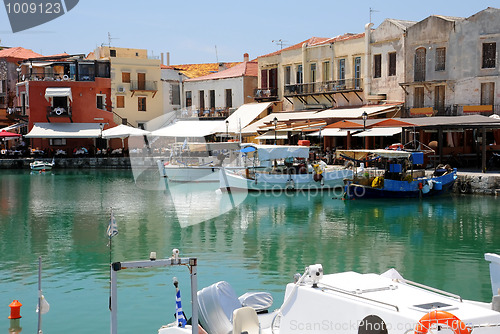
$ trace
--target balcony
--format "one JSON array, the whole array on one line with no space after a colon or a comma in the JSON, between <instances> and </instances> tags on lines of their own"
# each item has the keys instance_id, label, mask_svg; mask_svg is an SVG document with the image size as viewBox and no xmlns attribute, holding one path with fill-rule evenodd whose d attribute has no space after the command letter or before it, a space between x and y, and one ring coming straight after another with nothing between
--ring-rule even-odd
<instances>
[{"instance_id":1,"label":"balcony","mask_svg":"<svg viewBox=\"0 0 500 334\"><path fill-rule=\"evenodd\" d=\"M28 116L25 113L25 112L22 107L10 107L6 108L6 116L9 121L16 121L23 120L27 121L28 120Z\"/></svg>"},{"instance_id":2,"label":"balcony","mask_svg":"<svg viewBox=\"0 0 500 334\"><path fill-rule=\"evenodd\" d=\"M278 89L276 88L259 88L254 90L254 99L259 102L272 101L276 101L279 99L278 96Z\"/></svg>"},{"instance_id":3,"label":"balcony","mask_svg":"<svg viewBox=\"0 0 500 334\"><path fill-rule=\"evenodd\" d=\"M158 89L157 88L157 81L149 81L135 80L131 80L130 83L130 89L132 92L132 96L134 95L136 91L154 92L152 97L154 98Z\"/></svg>"},{"instance_id":4,"label":"balcony","mask_svg":"<svg viewBox=\"0 0 500 334\"><path fill-rule=\"evenodd\" d=\"M60 118L65 118L65 117L69 118L72 123L72 115L71 108L70 106L64 107L56 107L48 106L47 108L47 112L46 117L49 123L50 123L49 117L50 118L55 118L53 117Z\"/></svg>"},{"instance_id":5,"label":"balcony","mask_svg":"<svg viewBox=\"0 0 500 334\"><path fill-rule=\"evenodd\" d=\"M52 70L47 72L37 72L29 74L20 74L18 80L19 82L28 81L95 81L95 74L77 74L79 75L74 74L68 75L61 73L54 73Z\"/></svg>"},{"instance_id":6,"label":"balcony","mask_svg":"<svg viewBox=\"0 0 500 334\"><path fill-rule=\"evenodd\" d=\"M362 79L344 79L342 80L336 80L332 81L311 83L297 84L285 85L285 96L292 97L298 95L321 94L329 94L345 92L358 91L362 91Z\"/></svg>"}]
</instances>

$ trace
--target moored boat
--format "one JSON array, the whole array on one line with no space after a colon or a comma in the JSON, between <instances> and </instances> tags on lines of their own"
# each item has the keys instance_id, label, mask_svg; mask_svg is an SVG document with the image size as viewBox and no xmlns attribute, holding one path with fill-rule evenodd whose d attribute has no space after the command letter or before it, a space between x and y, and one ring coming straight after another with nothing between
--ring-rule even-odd
<instances>
[{"instance_id":1,"label":"moored boat","mask_svg":"<svg viewBox=\"0 0 500 334\"><path fill-rule=\"evenodd\" d=\"M348 178L352 178L353 174L352 170L340 167L327 166L323 161L310 163L306 160L309 158L309 147L305 146L263 145L252 145L256 150L259 162L259 167L250 167L236 171L232 171L224 168L220 170L219 177L221 189L257 191L293 191L318 190L342 188L344 184L344 179ZM277 165L276 160L283 160L285 164Z\"/></svg>"},{"instance_id":2,"label":"moored boat","mask_svg":"<svg viewBox=\"0 0 500 334\"><path fill-rule=\"evenodd\" d=\"M420 198L441 195L452 190L454 183L457 178L457 170L448 166L438 166L431 175L426 175L424 170L416 171L413 168L414 165L423 163L423 154L420 152L411 152L399 150L338 150L336 156L346 159L357 161L377 160L385 167L372 175L363 170L355 175L352 179L346 181L345 192L344 197L349 199L358 198Z\"/></svg>"},{"instance_id":3,"label":"moored boat","mask_svg":"<svg viewBox=\"0 0 500 334\"><path fill-rule=\"evenodd\" d=\"M40 160L35 160L34 162L30 163L30 169L34 171L36 171L51 170L55 164L55 162L53 158L51 162Z\"/></svg>"}]
</instances>

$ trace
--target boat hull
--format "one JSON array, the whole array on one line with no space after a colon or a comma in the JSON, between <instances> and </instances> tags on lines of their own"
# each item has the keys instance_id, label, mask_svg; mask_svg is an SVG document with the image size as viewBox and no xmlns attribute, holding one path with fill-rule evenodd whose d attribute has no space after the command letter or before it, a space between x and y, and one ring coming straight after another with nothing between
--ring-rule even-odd
<instances>
[{"instance_id":1,"label":"boat hull","mask_svg":"<svg viewBox=\"0 0 500 334\"><path fill-rule=\"evenodd\" d=\"M37 171L46 170L50 170L52 169L54 164L53 163L37 162L32 162L34 163L30 163L30 166L31 170Z\"/></svg>"},{"instance_id":2,"label":"boat hull","mask_svg":"<svg viewBox=\"0 0 500 334\"><path fill-rule=\"evenodd\" d=\"M384 185L380 188L371 187L352 183L346 186L346 191L345 196L350 199L373 198L417 198L437 196L450 192L452 189L457 176L456 175L456 169L452 172L442 176L418 179L410 182L406 181L388 180L384 180ZM428 190L424 188L427 186Z\"/></svg>"},{"instance_id":3,"label":"boat hull","mask_svg":"<svg viewBox=\"0 0 500 334\"><path fill-rule=\"evenodd\" d=\"M353 174L351 170L344 169L326 172L322 174L322 179L316 182L313 174L281 174L255 173L255 178L251 179L228 170L221 169L220 173L220 185L221 189L241 190L256 191L302 191L307 190L340 189L344 186L344 179L352 178Z\"/></svg>"}]
</instances>

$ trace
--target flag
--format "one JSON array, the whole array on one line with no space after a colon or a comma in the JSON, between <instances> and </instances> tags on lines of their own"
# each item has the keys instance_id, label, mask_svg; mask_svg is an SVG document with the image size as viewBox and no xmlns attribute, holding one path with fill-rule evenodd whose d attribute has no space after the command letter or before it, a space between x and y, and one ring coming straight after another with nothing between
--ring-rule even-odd
<instances>
[{"instance_id":1,"label":"flag","mask_svg":"<svg viewBox=\"0 0 500 334\"><path fill-rule=\"evenodd\" d=\"M186 324L186 319L182 310L181 301L181 296L180 291L181 290L177 289L176 296L176 318L178 326L184 328Z\"/></svg>"},{"instance_id":2,"label":"flag","mask_svg":"<svg viewBox=\"0 0 500 334\"><path fill-rule=\"evenodd\" d=\"M107 234L110 239L114 236L118 234L117 224L113 214L113 211L111 211L111 215L109 223L107 230Z\"/></svg>"},{"instance_id":3,"label":"flag","mask_svg":"<svg viewBox=\"0 0 500 334\"><path fill-rule=\"evenodd\" d=\"M182 150L186 150L188 145L187 141L187 137L184 141L182 146Z\"/></svg>"},{"instance_id":4,"label":"flag","mask_svg":"<svg viewBox=\"0 0 500 334\"><path fill-rule=\"evenodd\" d=\"M50 306L43 295L41 295L40 301L40 305L37 305L36 313L37 312L41 312L41 314L45 314L46 313L50 310Z\"/></svg>"}]
</instances>

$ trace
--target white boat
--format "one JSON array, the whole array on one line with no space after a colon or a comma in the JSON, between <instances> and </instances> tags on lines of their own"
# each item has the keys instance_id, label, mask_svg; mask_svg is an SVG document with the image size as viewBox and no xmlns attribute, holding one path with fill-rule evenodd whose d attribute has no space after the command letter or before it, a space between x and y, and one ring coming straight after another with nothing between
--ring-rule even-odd
<instances>
[{"instance_id":1,"label":"white boat","mask_svg":"<svg viewBox=\"0 0 500 334\"><path fill-rule=\"evenodd\" d=\"M281 191L288 190L292 191L311 190L317 190L341 188L344 186L344 179L348 179L352 178L353 174L352 170L339 167L328 166L322 161L308 165L307 159L309 158L309 147L303 146L261 145L252 145L256 150L260 164L258 168L248 168L235 171L223 168L220 170L219 179L221 189L232 189L236 190L241 189L251 191ZM285 164L281 166L272 163L278 160L284 160ZM293 159L298 162L293 164Z\"/></svg>"},{"instance_id":2,"label":"white boat","mask_svg":"<svg viewBox=\"0 0 500 334\"><path fill-rule=\"evenodd\" d=\"M465 300L456 295L404 279L395 269L391 269L382 274L362 274L354 272L347 272L324 275L321 264L316 264L307 267L303 275L297 274L294 277L295 282L287 284L283 303L280 308L272 312L268 311L273 301L265 292L248 293L238 297L229 284L222 281L198 291L192 301L194 320L198 320L202 327L178 327L175 322L159 329L158 334L205 332L211 334L244 333L250 334L319 333L361 334L425 334L429 333L452 334L491 334L500 332L500 296L494 295L492 303L487 303ZM487 254L486 259L492 262L492 266L500 267L500 256ZM166 263L182 262L168 259ZM492 270L492 281L498 281L498 277L494 278Z\"/></svg>"},{"instance_id":3,"label":"white boat","mask_svg":"<svg viewBox=\"0 0 500 334\"><path fill-rule=\"evenodd\" d=\"M36 171L51 170L55 164L55 162L53 158L51 162L49 162L41 160L35 160L34 162L30 163L30 166L31 170Z\"/></svg>"},{"instance_id":4,"label":"white boat","mask_svg":"<svg viewBox=\"0 0 500 334\"><path fill-rule=\"evenodd\" d=\"M239 169L243 168L238 159L238 151L240 148L240 143L227 143L223 143L189 144L190 148L190 152L185 152L182 158L173 156L168 159L164 159L158 160L158 168L161 176L172 182L219 182L219 171L222 166L229 169Z\"/></svg>"}]
</instances>

